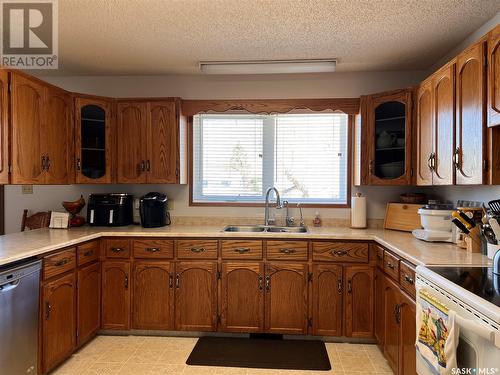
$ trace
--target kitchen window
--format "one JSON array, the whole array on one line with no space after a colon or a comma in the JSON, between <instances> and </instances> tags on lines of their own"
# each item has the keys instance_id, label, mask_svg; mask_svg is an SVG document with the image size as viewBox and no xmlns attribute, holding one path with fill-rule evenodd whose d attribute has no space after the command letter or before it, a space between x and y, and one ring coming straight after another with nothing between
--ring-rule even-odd
<instances>
[{"instance_id":1,"label":"kitchen window","mask_svg":"<svg viewBox=\"0 0 500 375\"><path fill-rule=\"evenodd\" d=\"M192 203L264 203L267 188L274 186L280 191L282 198L292 202L311 204L346 205L348 192L348 115L341 113L309 113L264 115L244 114L201 114L193 117L193 182Z\"/></svg>"}]
</instances>

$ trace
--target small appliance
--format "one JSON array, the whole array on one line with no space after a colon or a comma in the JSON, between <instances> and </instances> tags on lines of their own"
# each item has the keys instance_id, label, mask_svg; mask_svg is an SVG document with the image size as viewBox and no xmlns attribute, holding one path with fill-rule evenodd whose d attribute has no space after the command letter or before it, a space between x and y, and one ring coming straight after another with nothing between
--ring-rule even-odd
<instances>
[{"instance_id":1,"label":"small appliance","mask_svg":"<svg viewBox=\"0 0 500 375\"><path fill-rule=\"evenodd\" d=\"M140 202L140 211L141 223L142 227L148 228L152 228L165 226L170 224L170 216L168 212L168 200L166 195L161 193L155 192L151 192L141 197Z\"/></svg>"},{"instance_id":2,"label":"small appliance","mask_svg":"<svg viewBox=\"0 0 500 375\"><path fill-rule=\"evenodd\" d=\"M122 226L131 225L133 222L133 195L121 193L114 193L110 194L90 194L87 209L87 222L92 226Z\"/></svg>"},{"instance_id":3,"label":"small appliance","mask_svg":"<svg viewBox=\"0 0 500 375\"><path fill-rule=\"evenodd\" d=\"M450 204L442 204L429 202L430 203L419 209L418 211L423 229L416 229L411 232L418 239L430 242L455 242L456 232L455 228L452 224L452 218L453 206Z\"/></svg>"}]
</instances>

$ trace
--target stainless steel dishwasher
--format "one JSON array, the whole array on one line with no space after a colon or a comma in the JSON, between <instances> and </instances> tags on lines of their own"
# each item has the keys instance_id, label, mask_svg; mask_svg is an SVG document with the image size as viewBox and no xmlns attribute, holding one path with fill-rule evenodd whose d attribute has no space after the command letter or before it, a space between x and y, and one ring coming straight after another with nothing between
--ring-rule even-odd
<instances>
[{"instance_id":1,"label":"stainless steel dishwasher","mask_svg":"<svg viewBox=\"0 0 500 375\"><path fill-rule=\"evenodd\" d=\"M0 268L0 373L12 375L37 374L38 331L39 285L41 261L31 261Z\"/></svg>"}]
</instances>

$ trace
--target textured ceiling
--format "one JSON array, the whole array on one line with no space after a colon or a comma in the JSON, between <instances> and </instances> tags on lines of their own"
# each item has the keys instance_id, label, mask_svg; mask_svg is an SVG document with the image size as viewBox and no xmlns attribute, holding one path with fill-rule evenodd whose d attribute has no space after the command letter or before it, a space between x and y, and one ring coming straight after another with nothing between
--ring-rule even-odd
<instances>
[{"instance_id":1,"label":"textured ceiling","mask_svg":"<svg viewBox=\"0 0 500 375\"><path fill-rule=\"evenodd\" d=\"M338 71L361 71L426 69L500 10L499 0L315 0L84 0L60 0L59 5L59 61L60 71L55 74L115 75L198 74L198 60L228 60L338 58Z\"/></svg>"}]
</instances>

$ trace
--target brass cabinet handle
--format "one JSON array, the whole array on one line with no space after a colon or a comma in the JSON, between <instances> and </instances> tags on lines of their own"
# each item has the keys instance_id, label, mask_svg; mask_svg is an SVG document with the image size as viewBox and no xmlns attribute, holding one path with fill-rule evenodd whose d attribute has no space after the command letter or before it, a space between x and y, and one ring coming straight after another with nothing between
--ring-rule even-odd
<instances>
[{"instance_id":1,"label":"brass cabinet handle","mask_svg":"<svg viewBox=\"0 0 500 375\"><path fill-rule=\"evenodd\" d=\"M395 267L391 262L387 262L386 264L390 269L394 269Z\"/></svg>"},{"instance_id":2,"label":"brass cabinet handle","mask_svg":"<svg viewBox=\"0 0 500 375\"><path fill-rule=\"evenodd\" d=\"M62 260L56 262L56 263L53 264L58 267L63 266L70 262L69 258L65 258L61 259Z\"/></svg>"},{"instance_id":3,"label":"brass cabinet handle","mask_svg":"<svg viewBox=\"0 0 500 375\"><path fill-rule=\"evenodd\" d=\"M81 169L81 160L82 159L78 158L76 160L76 168L79 172Z\"/></svg>"},{"instance_id":4,"label":"brass cabinet handle","mask_svg":"<svg viewBox=\"0 0 500 375\"><path fill-rule=\"evenodd\" d=\"M414 284L414 279L408 275L405 274L404 279L407 283L412 284Z\"/></svg>"},{"instance_id":5,"label":"brass cabinet handle","mask_svg":"<svg viewBox=\"0 0 500 375\"><path fill-rule=\"evenodd\" d=\"M430 171L433 171L432 161L433 155L433 153L429 154L429 156L427 162L428 167Z\"/></svg>"},{"instance_id":6,"label":"brass cabinet handle","mask_svg":"<svg viewBox=\"0 0 500 375\"><path fill-rule=\"evenodd\" d=\"M336 256L344 256L348 254L348 251L344 250L332 250L330 251L331 255Z\"/></svg>"},{"instance_id":7,"label":"brass cabinet handle","mask_svg":"<svg viewBox=\"0 0 500 375\"><path fill-rule=\"evenodd\" d=\"M129 283L129 279L128 274L125 274L125 280L124 285L125 289L128 289Z\"/></svg>"},{"instance_id":8,"label":"brass cabinet handle","mask_svg":"<svg viewBox=\"0 0 500 375\"><path fill-rule=\"evenodd\" d=\"M172 289L173 287L173 276L170 272L169 274L169 288Z\"/></svg>"},{"instance_id":9,"label":"brass cabinet handle","mask_svg":"<svg viewBox=\"0 0 500 375\"><path fill-rule=\"evenodd\" d=\"M148 247L144 250L148 251L146 252L155 253L160 251L160 248L156 247Z\"/></svg>"},{"instance_id":10,"label":"brass cabinet handle","mask_svg":"<svg viewBox=\"0 0 500 375\"><path fill-rule=\"evenodd\" d=\"M348 293L351 294L352 292L352 281L350 280L348 280Z\"/></svg>"},{"instance_id":11,"label":"brass cabinet handle","mask_svg":"<svg viewBox=\"0 0 500 375\"><path fill-rule=\"evenodd\" d=\"M51 164L50 159L48 155L45 156L46 160L46 170L48 171L50 168Z\"/></svg>"},{"instance_id":12,"label":"brass cabinet handle","mask_svg":"<svg viewBox=\"0 0 500 375\"><path fill-rule=\"evenodd\" d=\"M45 303L45 319L48 320L50 319L50 313L52 308L50 303L51 302L47 301Z\"/></svg>"},{"instance_id":13,"label":"brass cabinet handle","mask_svg":"<svg viewBox=\"0 0 500 375\"><path fill-rule=\"evenodd\" d=\"M453 162L454 166L458 171L461 167L460 162L460 149L461 148L457 147L454 152L453 155Z\"/></svg>"},{"instance_id":14,"label":"brass cabinet handle","mask_svg":"<svg viewBox=\"0 0 500 375\"><path fill-rule=\"evenodd\" d=\"M394 311L395 320L397 324L400 324L401 320L401 306L398 304L396 304Z\"/></svg>"},{"instance_id":15,"label":"brass cabinet handle","mask_svg":"<svg viewBox=\"0 0 500 375\"><path fill-rule=\"evenodd\" d=\"M343 293L342 292L342 279L339 278L338 280L337 289L339 294Z\"/></svg>"},{"instance_id":16,"label":"brass cabinet handle","mask_svg":"<svg viewBox=\"0 0 500 375\"><path fill-rule=\"evenodd\" d=\"M147 160L146 163L146 171L148 171L149 173L150 169L150 160Z\"/></svg>"},{"instance_id":17,"label":"brass cabinet handle","mask_svg":"<svg viewBox=\"0 0 500 375\"><path fill-rule=\"evenodd\" d=\"M178 289L180 286L180 274L177 274L175 280L175 287Z\"/></svg>"},{"instance_id":18,"label":"brass cabinet handle","mask_svg":"<svg viewBox=\"0 0 500 375\"><path fill-rule=\"evenodd\" d=\"M258 288L261 292L263 289L263 278L260 274L258 277Z\"/></svg>"},{"instance_id":19,"label":"brass cabinet handle","mask_svg":"<svg viewBox=\"0 0 500 375\"><path fill-rule=\"evenodd\" d=\"M287 255L296 253L296 250L291 248L282 248L278 250L280 251L280 252Z\"/></svg>"},{"instance_id":20,"label":"brass cabinet handle","mask_svg":"<svg viewBox=\"0 0 500 375\"><path fill-rule=\"evenodd\" d=\"M374 175L374 160L370 160L369 165L369 174Z\"/></svg>"},{"instance_id":21,"label":"brass cabinet handle","mask_svg":"<svg viewBox=\"0 0 500 375\"><path fill-rule=\"evenodd\" d=\"M89 250L87 251L82 255L85 257L87 257L93 255L94 251L93 250Z\"/></svg>"},{"instance_id":22,"label":"brass cabinet handle","mask_svg":"<svg viewBox=\"0 0 500 375\"><path fill-rule=\"evenodd\" d=\"M234 251L240 254L246 253L250 252L251 249L249 248L235 248Z\"/></svg>"},{"instance_id":23,"label":"brass cabinet handle","mask_svg":"<svg viewBox=\"0 0 500 375\"><path fill-rule=\"evenodd\" d=\"M42 155L41 158L41 169L44 170L46 169L46 162L45 155Z\"/></svg>"},{"instance_id":24,"label":"brass cabinet handle","mask_svg":"<svg viewBox=\"0 0 500 375\"><path fill-rule=\"evenodd\" d=\"M191 252L196 253L201 253L205 251L205 248L203 247L191 247L190 250Z\"/></svg>"},{"instance_id":25,"label":"brass cabinet handle","mask_svg":"<svg viewBox=\"0 0 500 375\"><path fill-rule=\"evenodd\" d=\"M270 289L270 276L266 276L265 281L265 285L266 291L269 291Z\"/></svg>"},{"instance_id":26,"label":"brass cabinet handle","mask_svg":"<svg viewBox=\"0 0 500 375\"><path fill-rule=\"evenodd\" d=\"M143 160L141 160L140 165L140 171L143 172L145 171L145 161Z\"/></svg>"},{"instance_id":27,"label":"brass cabinet handle","mask_svg":"<svg viewBox=\"0 0 500 375\"><path fill-rule=\"evenodd\" d=\"M123 248L119 247L112 247L111 250L116 253L123 252L124 250Z\"/></svg>"}]
</instances>

